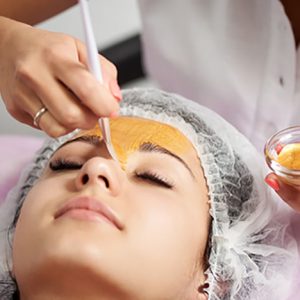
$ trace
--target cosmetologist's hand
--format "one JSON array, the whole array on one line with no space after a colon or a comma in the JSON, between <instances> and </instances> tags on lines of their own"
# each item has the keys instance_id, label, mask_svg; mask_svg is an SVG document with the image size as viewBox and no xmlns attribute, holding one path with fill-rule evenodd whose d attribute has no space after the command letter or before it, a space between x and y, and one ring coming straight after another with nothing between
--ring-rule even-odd
<instances>
[{"instance_id":1,"label":"cosmetologist's hand","mask_svg":"<svg viewBox=\"0 0 300 300\"><path fill-rule=\"evenodd\" d=\"M286 183L281 180L276 174L272 173L271 173L266 176L265 181L289 206L295 210L295 211L300 213L300 186L293 186Z\"/></svg>"},{"instance_id":2,"label":"cosmetologist's hand","mask_svg":"<svg viewBox=\"0 0 300 300\"><path fill-rule=\"evenodd\" d=\"M100 84L87 69L87 56L85 45L80 41L68 35L41 30L0 16L0 92L8 112L17 120L36 128L32 119L43 106L47 108L46 112L42 114L38 121L38 127L54 138L72 131L76 128L88 129L94 126L98 118L116 115L119 109L118 103L121 99L121 93L117 81L117 71L114 65L103 57L99 56L103 72L104 85Z\"/></svg>"}]
</instances>

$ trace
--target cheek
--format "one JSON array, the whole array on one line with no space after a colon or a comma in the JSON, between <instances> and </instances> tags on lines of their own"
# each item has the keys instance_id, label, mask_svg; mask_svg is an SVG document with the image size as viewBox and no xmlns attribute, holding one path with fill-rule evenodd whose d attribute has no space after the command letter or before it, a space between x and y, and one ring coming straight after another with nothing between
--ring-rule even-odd
<instances>
[{"instance_id":1,"label":"cheek","mask_svg":"<svg viewBox=\"0 0 300 300\"><path fill-rule=\"evenodd\" d=\"M41 224L40 212L42 211L41 201L35 196L37 191L34 187L28 194L25 200L21 209L20 215L17 223L13 241L13 267L15 275L18 281L23 279L23 273L29 270L31 262L32 262L31 258L33 250L36 246L36 242L39 238L39 228Z\"/></svg>"},{"instance_id":2,"label":"cheek","mask_svg":"<svg viewBox=\"0 0 300 300\"><path fill-rule=\"evenodd\" d=\"M186 191L181 195L173 195L166 193L151 191L144 188L142 192L137 192L128 197L129 213L131 212L134 217L129 219L128 228L128 237L126 251L126 257L134 257L134 262L131 262L130 269L137 274L142 274L138 277L144 278L148 285L156 288L157 290L164 289L175 293L180 291L189 284L190 280L195 277L195 272L199 270L206 246L208 232L206 222L206 218L202 218L201 206L199 203L203 199L199 198L194 202L186 195ZM205 271L200 267L200 272ZM136 197L136 195L142 195L142 197Z\"/></svg>"},{"instance_id":3,"label":"cheek","mask_svg":"<svg viewBox=\"0 0 300 300\"><path fill-rule=\"evenodd\" d=\"M20 217L18 221L17 228L23 226L19 226L20 223L33 224L35 226L42 222L46 218L52 217L51 214L56 206L64 200L67 195L68 188L68 184L69 180L64 179L60 178L51 178L49 179L40 181L30 190L25 200L21 209ZM51 187L51 189L48 188Z\"/></svg>"},{"instance_id":4,"label":"cheek","mask_svg":"<svg viewBox=\"0 0 300 300\"><path fill-rule=\"evenodd\" d=\"M43 236L46 229L51 223L58 204L66 198L65 180L43 180L45 181L38 182L29 192L23 204L17 224L13 242L13 248L14 266L19 265L26 265L26 258L31 257L33 252L42 246L40 241ZM51 191L49 191L49 186L52 186Z\"/></svg>"},{"instance_id":5,"label":"cheek","mask_svg":"<svg viewBox=\"0 0 300 300\"><path fill-rule=\"evenodd\" d=\"M200 205L201 197L194 201L188 197L186 192L181 194L173 195L170 193L148 192L145 188L143 193L138 193L143 196L135 201L134 206L136 218L132 220L131 228L138 245L141 245L143 252L146 248L150 257L155 252L158 257L163 260L165 264L169 261L170 265L175 263L179 267L178 257L180 262L188 262L191 264L204 254L208 233L208 212L204 205Z\"/></svg>"}]
</instances>

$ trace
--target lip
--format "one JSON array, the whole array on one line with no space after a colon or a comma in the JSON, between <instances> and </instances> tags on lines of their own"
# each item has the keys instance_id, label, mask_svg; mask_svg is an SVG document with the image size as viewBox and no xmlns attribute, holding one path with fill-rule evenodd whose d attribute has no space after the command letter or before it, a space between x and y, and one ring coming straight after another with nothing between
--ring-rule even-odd
<instances>
[{"instance_id":1,"label":"lip","mask_svg":"<svg viewBox=\"0 0 300 300\"><path fill-rule=\"evenodd\" d=\"M63 216L68 215L72 217L87 220L97 221L98 219L106 221L120 230L124 230L124 225L114 210L113 210L107 205L102 202L98 199L94 197L86 196L81 196L73 198L69 200L55 213L54 218L57 219Z\"/></svg>"}]
</instances>

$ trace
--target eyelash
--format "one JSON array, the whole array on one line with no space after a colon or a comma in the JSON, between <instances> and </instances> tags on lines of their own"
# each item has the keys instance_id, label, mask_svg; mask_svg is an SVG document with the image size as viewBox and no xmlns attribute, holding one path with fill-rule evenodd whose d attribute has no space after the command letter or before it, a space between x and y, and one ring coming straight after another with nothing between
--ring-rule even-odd
<instances>
[{"instance_id":1,"label":"eyelash","mask_svg":"<svg viewBox=\"0 0 300 300\"><path fill-rule=\"evenodd\" d=\"M155 173L147 171L145 172L135 172L135 177L139 179L151 182L153 184L155 184L165 188L170 189L174 188L174 185L167 180L167 179L156 173Z\"/></svg>"},{"instance_id":2,"label":"eyelash","mask_svg":"<svg viewBox=\"0 0 300 300\"><path fill-rule=\"evenodd\" d=\"M169 189L171 189L175 186L167 180L167 179L156 173L147 171L143 171L145 172L136 172L135 171L134 176L138 179L150 182L152 184L153 184ZM82 166L82 164L62 158L50 162L49 166L51 170L55 172L69 170L79 170Z\"/></svg>"},{"instance_id":3,"label":"eyelash","mask_svg":"<svg viewBox=\"0 0 300 300\"><path fill-rule=\"evenodd\" d=\"M72 161L66 160L68 159L60 158L62 159L57 159L53 161L50 162L49 166L52 171L56 171L71 170L78 170L83 166L81 165L83 164Z\"/></svg>"}]
</instances>

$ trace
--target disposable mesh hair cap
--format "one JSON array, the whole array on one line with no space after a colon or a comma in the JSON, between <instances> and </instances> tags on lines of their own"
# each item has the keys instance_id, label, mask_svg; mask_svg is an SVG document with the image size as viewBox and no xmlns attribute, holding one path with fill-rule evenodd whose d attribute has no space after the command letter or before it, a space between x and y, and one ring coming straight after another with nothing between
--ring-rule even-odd
<instances>
[{"instance_id":1,"label":"disposable mesh hair cap","mask_svg":"<svg viewBox=\"0 0 300 300\"><path fill-rule=\"evenodd\" d=\"M164 92L156 89L132 89L123 91L123 100L121 106L120 115L141 117L161 122L177 128L190 140L198 153L207 183L209 194L212 222L209 246L209 268L205 271L209 285L207 289L209 300L242 300L283 299L290 287L291 278L297 257L295 241L289 232L289 220L282 217L264 182L265 169L262 157L244 136L218 115L210 110L178 95ZM55 150L75 133L61 138L48 141L36 156L34 162L24 171L18 184L9 194L0 211L0 252L1 264L0 275L3 279L8 278L6 288L13 293L15 289L15 282L9 282L9 272L11 268L11 242L13 237L14 225L10 230L8 239L7 234L10 224L15 224L14 217L17 209L25 198L28 192L40 175L48 160Z\"/></svg>"}]
</instances>

